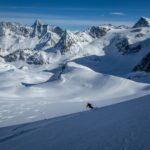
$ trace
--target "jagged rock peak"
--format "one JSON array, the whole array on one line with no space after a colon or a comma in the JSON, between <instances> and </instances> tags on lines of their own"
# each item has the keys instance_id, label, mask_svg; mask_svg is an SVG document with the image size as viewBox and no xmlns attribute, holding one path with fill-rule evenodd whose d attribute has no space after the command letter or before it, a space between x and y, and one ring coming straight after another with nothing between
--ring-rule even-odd
<instances>
[{"instance_id":1,"label":"jagged rock peak","mask_svg":"<svg viewBox=\"0 0 150 150\"><path fill-rule=\"evenodd\" d=\"M93 26L89 29L88 30L89 35L90 35L94 38L99 38L105 35L106 35L106 33L110 30L110 26L102 25L100 26Z\"/></svg>"},{"instance_id":2,"label":"jagged rock peak","mask_svg":"<svg viewBox=\"0 0 150 150\"><path fill-rule=\"evenodd\" d=\"M48 31L48 25L44 25L44 23L40 20L38 18L32 26L33 30L32 36L35 37L33 36L38 36L39 38L43 35Z\"/></svg>"},{"instance_id":3,"label":"jagged rock peak","mask_svg":"<svg viewBox=\"0 0 150 150\"><path fill-rule=\"evenodd\" d=\"M60 37L62 35L64 31L62 31L64 30L59 27L53 25L42 23L44 22L39 19L37 19L32 26L33 30L33 34L31 35L36 36L37 34L40 38L41 36L42 35L50 31L51 31L59 35Z\"/></svg>"},{"instance_id":4,"label":"jagged rock peak","mask_svg":"<svg viewBox=\"0 0 150 150\"><path fill-rule=\"evenodd\" d=\"M69 47L74 43L76 42L77 38L74 34L70 31L65 30L61 38L58 43L57 43L55 47L58 49L60 49L61 53L62 52L68 51Z\"/></svg>"},{"instance_id":5,"label":"jagged rock peak","mask_svg":"<svg viewBox=\"0 0 150 150\"><path fill-rule=\"evenodd\" d=\"M44 25L43 21L39 19L37 19L32 26L33 27L37 26L41 26Z\"/></svg>"},{"instance_id":6,"label":"jagged rock peak","mask_svg":"<svg viewBox=\"0 0 150 150\"><path fill-rule=\"evenodd\" d=\"M150 19L145 17L141 17L138 21L133 27L133 28L146 27L150 27Z\"/></svg>"}]
</instances>

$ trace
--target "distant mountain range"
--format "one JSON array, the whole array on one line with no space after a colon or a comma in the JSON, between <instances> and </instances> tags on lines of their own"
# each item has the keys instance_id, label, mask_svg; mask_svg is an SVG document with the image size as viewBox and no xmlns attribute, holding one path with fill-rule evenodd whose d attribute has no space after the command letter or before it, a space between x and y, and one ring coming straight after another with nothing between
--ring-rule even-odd
<instances>
[{"instance_id":1,"label":"distant mountain range","mask_svg":"<svg viewBox=\"0 0 150 150\"><path fill-rule=\"evenodd\" d=\"M10 62L23 61L29 64L43 65L46 64L53 63L53 59L49 59L53 56L58 57L56 56L62 57L66 56L69 61L76 56L76 58L84 56L96 55L100 57L103 55L110 59L117 59L116 63L120 63L128 61L126 56L132 56L129 58L133 58L133 62L131 61L130 67L130 71L143 71L150 72L150 62L149 58L150 50L150 19L141 17L133 27L121 26L114 26L110 24L102 25L98 26L94 26L84 31L74 31L64 30L59 27L45 24L40 20L36 20L32 26L25 26L18 23L6 22L0 22L0 51L1 61ZM118 57L122 57L122 61L117 60ZM109 63L108 61L103 63Z\"/></svg>"}]
</instances>

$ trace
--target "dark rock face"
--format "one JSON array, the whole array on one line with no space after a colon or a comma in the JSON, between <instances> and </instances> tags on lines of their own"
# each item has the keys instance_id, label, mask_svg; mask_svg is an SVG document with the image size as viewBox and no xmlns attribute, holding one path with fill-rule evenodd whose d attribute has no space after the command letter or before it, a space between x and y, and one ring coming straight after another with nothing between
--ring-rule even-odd
<instances>
[{"instance_id":1,"label":"dark rock face","mask_svg":"<svg viewBox=\"0 0 150 150\"><path fill-rule=\"evenodd\" d=\"M3 57L6 62L13 62L18 61L22 60L20 61L25 61L29 64L41 65L45 64L45 61L41 54L38 52L34 52L30 50L26 49L28 50L18 50L10 54Z\"/></svg>"},{"instance_id":2,"label":"dark rock face","mask_svg":"<svg viewBox=\"0 0 150 150\"><path fill-rule=\"evenodd\" d=\"M39 53L35 53L35 54L30 56L27 58L27 62L28 64L41 65L45 64L45 62L41 54Z\"/></svg>"},{"instance_id":3,"label":"dark rock face","mask_svg":"<svg viewBox=\"0 0 150 150\"><path fill-rule=\"evenodd\" d=\"M18 50L12 53L5 56L4 55L4 60L7 62L13 62L19 60L25 61L30 54L29 51L31 50L25 49L23 50Z\"/></svg>"},{"instance_id":4,"label":"dark rock face","mask_svg":"<svg viewBox=\"0 0 150 150\"><path fill-rule=\"evenodd\" d=\"M10 54L3 57L6 62L13 62L18 61L22 60L20 61L25 61L29 64L42 65L46 63L45 61L46 61L43 57L41 53L39 52L37 52L27 49L23 50L18 50Z\"/></svg>"},{"instance_id":5,"label":"dark rock face","mask_svg":"<svg viewBox=\"0 0 150 150\"><path fill-rule=\"evenodd\" d=\"M71 33L67 31L66 30L57 44L56 44L55 48L60 50L62 54L63 53L64 53L68 51L69 51L69 49L75 42L76 44L76 39L73 37L76 36Z\"/></svg>"},{"instance_id":6,"label":"dark rock face","mask_svg":"<svg viewBox=\"0 0 150 150\"><path fill-rule=\"evenodd\" d=\"M64 30L59 27L54 27L53 32L54 32L60 36L62 36L64 34Z\"/></svg>"},{"instance_id":7,"label":"dark rock face","mask_svg":"<svg viewBox=\"0 0 150 150\"><path fill-rule=\"evenodd\" d=\"M33 37L38 36L40 38L41 37L49 31L50 31L54 32L60 36L64 33L64 30L59 27L57 27L50 25L45 24L40 20L36 20L34 24L32 25L33 31L34 32L30 35Z\"/></svg>"},{"instance_id":8,"label":"dark rock face","mask_svg":"<svg viewBox=\"0 0 150 150\"><path fill-rule=\"evenodd\" d=\"M18 55L20 55L18 50L17 52L15 52L4 57L5 61L8 62L13 62L17 60L17 58L18 60L20 56Z\"/></svg>"},{"instance_id":9,"label":"dark rock face","mask_svg":"<svg viewBox=\"0 0 150 150\"><path fill-rule=\"evenodd\" d=\"M138 65L133 68L133 71L141 71L150 72L150 53L148 53L141 61Z\"/></svg>"},{"instance_id":10,"label":"dark rock face","mask_svg":"<svg viewBox=\"0 0 150 150\"><path fill-rule=\"evenodd\" d=\"M37 44L35 48L33 49L38 50L39 50L43 48L44 46L48 46L48 42L50 41L53 42L52 36L51 33L46 33L44 37L45 40Z\"/></svg>"},{"instance_id":11,"label":"dark rock face","mask_svg":"<svg viewBox=\"0 0 150 150\"><path fill-rule=\"evenodd\" d=\"M146 34L141 33L138 34L134 37L139 38L146 36L144 35Z\"/></svg>"},{"instance_id":12,"label":"dark rock face","mask_svg":"<svg viewBox=\"0 0 150 150\"><path fill-rule=\"evenodd\" d=\"M90 28L89 34L94 38L99 38L106 35L107 33L110 29L103 27L97 26L99 27L94 26Z\"/></svg>"},{"instance_id":13,"label":"dark rock face","mask_svg":"<svg viewBox=\"0 0 150 150\"><path fill-rule=\"evenodd\" d=\"M142 46L140 45L134 45L130 44L127 38L122 38L118 43L117 41L116 46L120 53L121 51L123 55L133 53L135 53L141 50Z\"/></svg>"},{"instance_id":14,"label":"dark rock face","mask_svg":"<svg viewBox=\"0 0 150 150\"><path fill-rule=\"evenodd\" d=\"M6 30L12 32L16 33L17 35L21 35L25 36L25 37L30 35L31 29L32 28L28 28L24 26L22 26L22 25L18 23L4 22L0 22L0 36L5 36L7 32L6 31Z\"/></svg>"},{"instance_id":15,"label":"dark rock face","mask_svg":"<svg viewBox=\"0 0 150 150\"><path fill-rule=\"evenodd\" d=\"M128 39L124 38L122 39L117 43L116 42L116 46L120 53L121 52L126 53L127 52L129 48L129 44Z\"/></svg>"},{"instance_id":16,"label":"dark rock face","mask_svg":"<svg viewBox=\"0 0 150 150\"><path fill-rule=\"evenodd\" d=\"M140 32L143 30L139 28L137 29L135 29L130 31L131 33Z\"/></svg>"},{"instance_id":17,"label":"dark rock face","mask_svg":"<svg viewBox=\"0 0 150 150\"><path fill-rule=\"evenodd\" d=\"M33 31L32 35L33 37L38 36L39 38L43 35L48 31L48 25L44 25L41 20L36 20L34 24L32 25Z\"/></svg>"},{"instance_id":18,"label":"dark rock face","mask_svg":"<svg viewBox=\"0 0 150 150\"><path fill-rule=\"evenodd\" d=\"M133 26L133 28L146 27L150 27L150 19L143 17L141 17L137 23Z\"/></svg>"}]
</instances>

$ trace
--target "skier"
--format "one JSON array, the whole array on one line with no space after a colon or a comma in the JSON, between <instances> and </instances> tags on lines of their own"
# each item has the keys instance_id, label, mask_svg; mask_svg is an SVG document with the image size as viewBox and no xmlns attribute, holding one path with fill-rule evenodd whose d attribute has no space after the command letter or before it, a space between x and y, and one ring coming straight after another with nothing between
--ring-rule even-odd
<instances>
[{"instance_id":1,"label":"skier","mask_svg":"<svg viewBox=\"0 0 150 150\"><path fill-rule=\"evenodd\" d=\"M94 109L93 105L91 103L87 103L86 108Z\"/></svg>"}]
</instances>

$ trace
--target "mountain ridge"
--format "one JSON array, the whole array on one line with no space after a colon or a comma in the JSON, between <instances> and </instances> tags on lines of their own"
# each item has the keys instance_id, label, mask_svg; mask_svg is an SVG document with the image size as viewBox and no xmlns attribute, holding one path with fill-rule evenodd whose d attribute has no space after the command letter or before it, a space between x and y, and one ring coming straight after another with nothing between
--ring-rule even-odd
<instances>
[{"instance_id":1,"label":"mountain ridge","mask_svg":"<svg viewBox=\"0 0 150 150\"><path fill-rule=\"evenodd\" d=\"M146 39L150 38L148 22L150 22L148 18L141 17L133 27L134 28L130 28L125 26L114 26L110 24L106 24L97 26L93 26L89 28L84 31L74 31L64 30L57 26L48 25L37 19L32 26L24 26L18 23L4 22L0 22L0 55L6 62L25 61L26 63L33 64L41 65L53 62L49 61L51 57L60 53L63 59L64 56L68 59L72 59L74 57L80 57L86 55L95 55L95 51L99 56L102 50L102 53L111 53L112 50L118 55L122 54L123 55L130 55L134 54L136 55L141 52L143 48L140 43ZM149 51L146 52L144 56L140 58L141 61L147 55ZM131 70L138 64L141 62L137 62ZM97 40L99 44L93 45ZM110 51L107 50L108 44ZM149 48L149 44L147 44L148 48Z\"/></svg>"}]
</instances>

